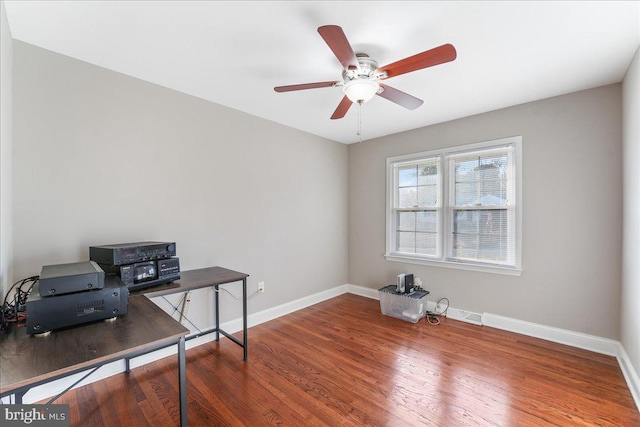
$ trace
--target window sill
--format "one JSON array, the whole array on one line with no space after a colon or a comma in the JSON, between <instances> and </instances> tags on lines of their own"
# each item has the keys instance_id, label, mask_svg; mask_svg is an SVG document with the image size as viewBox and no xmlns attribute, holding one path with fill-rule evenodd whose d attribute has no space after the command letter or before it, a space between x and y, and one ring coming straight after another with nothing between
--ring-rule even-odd
<instances>
[{"instance_id":1,"label":"window sill","mask_svg":"<svg viewBox=\"0 0 640 427\"><path fill-rule=\"evenodd\" d=\"M396 254L385 254L385 259L388 261L431 266L449 268L461 270L473 271L490 273L516 276L520 276L523 269L517 268L488 265L465 263L446 261L440 261L403 256Z\"/></svg>"}]
</instances>

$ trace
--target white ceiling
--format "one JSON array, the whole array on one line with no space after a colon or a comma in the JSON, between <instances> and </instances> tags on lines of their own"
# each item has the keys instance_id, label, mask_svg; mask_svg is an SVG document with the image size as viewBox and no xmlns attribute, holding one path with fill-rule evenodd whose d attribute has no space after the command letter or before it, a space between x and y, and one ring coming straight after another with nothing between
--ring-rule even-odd
<instances>
[{"instance_id":1,"label":"white ceiling","mask_svg":"<svg viewBox=\"0 0 640 427\"><path fill-rule=\"evenodd\" d=\"M355 2L285 1L8 1L4 1L13 38L320 136L345 143L357 142L358 109L354 105L342 120L329 120L343 95L340 87L281 93L274 92L274 86L340 80L342 67L316 30L320 25L341 25L355 51L370 54L381 66L450 42L459 53L455 61L389 79L385 83L426 101L413 112L379 97L361 106L362 140L369 139L536 100L621 81L640 42L640 1L459 1L408 1Z\"/></svg>"}]
</instances>

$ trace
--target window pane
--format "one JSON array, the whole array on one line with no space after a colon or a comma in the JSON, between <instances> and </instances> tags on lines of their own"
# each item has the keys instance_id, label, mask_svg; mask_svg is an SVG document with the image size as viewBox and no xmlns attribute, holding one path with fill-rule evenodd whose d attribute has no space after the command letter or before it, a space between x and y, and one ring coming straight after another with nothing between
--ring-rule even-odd
<instances>
[{"instance_id":1,"label":"window pane","mask_svg":"<svg viewBox=\"0 0 640 427\"><path fill-rule=\"evenodd\" d=\"M425 254L435 256L438 252L438 239L437 235L438 227L438 211L411 211L407 212L399 211L397 214L397 219L398 229L396 230L397 240L397 245L396 250L400 252Z\"/></svg>"},{"instance_id":2,"label":"window pane","mask_svg":"<svg viewBox=\"0 0 640 427\"><path fill-rule=\"evenodd\" d=\"M453 258L459 258L483 261L505 262L509 261L508 244L508 209L501 210L495 209L485 209L483 210L453 210L453 236L452 254Z\"/></svg>"},{"instance_id":3,"label":"window pane","mask_svg":"<svg viewBox=\"0 0 640 427\"><path fill-rule=\"evenodd\" d=\"M397 193L396 207L400 208L415 207L427 207L438 206L439 201L440 185L439 167L440 157L428 159L407 165L397 166L397 182L396 195Z\"/></svg>"},{"instance_id":4,"label":"window pane","mask_svg":"<svg viewBox=\"0 0 640 427\"><path fill-rule=\"evenodd\" d=\"M417 253L435 256L437 253L437 235L434 233L416 233L416 248L415 252Z\"/></svg>"},{"instance_id":5,"label":"window pane","mask_svg":"<svg viewBox=\"0 0 640 427\"><path fill-rule=\"evenodd\" d=\"M433 161L418 164L418 185L438 185L438 164L435 160L431 160Z\"/></svg>"},{"instance_id":6,"label":"window pane","mask_svg":"<svg viewBox=\"0 0 640 427\"><path fill-rule=\"evenodd\" d=\"M408 187L406 188L398 188L398 195L399 198L398 203L398 207L403 208L410 207L414 207L418 205L417 196L417 191L416 187Z\"/></svg>"},{"instance_id":7,"label":"window pane","mask_svg":"<svg viewBox=\"0 0 640 427\"><path fill-rule=\"evenodd\" d=\"M511 155L506 151L484 155L481 153L455 158L453 162L455 171L454 202L455 206L484 206L489 205L506 206L509 178Z\"/></svg>"},{"instance_id":8,"label":"window pane","mask_svg":"<svg viewBox=\"0 0 640 427\"><path fill-rule=\"evenodd\" d=\"M409 231L413 232L416 228L416 212L398 212L398 231Z\"/></svg>"},{"instance_id":9,"label":"window pane","mask_svg":"<svg viewBox=\"0 0 640 427\"><path fill-rule=\"evenodd\" d=\"M426 186L421 186L417 187L417 197L418 205L422 207L431 206L437 206L437 198L438 196L437 191L438 189L436 185L428 185Z\"/></svg>"},{"instance_id":10,"label":"window pane","mask_svg":"<svg viewBox=\"0 0 640 427\"><path fill-rule=\"evenodd\" d=\"M415 212L416 216L415 223L415 230L425 232L436 233L438 229L438 225L437 222L438 216L436 211L418 211L420 212Z\"/></svg>"},{"instance_id":11,"label":"window pane","mask_svg":"<svg viewBox=\"0 0 640 427\"><path fill-rule=\"evenodd\" d=\"M415 187L417 184L417 170L415 164L410 166L403 166L398 169L398 177L399 187L406 187L411 186Z\"/></svg>"},{"instance_id":12,"label":"window pane","mask_svg":"<svg viewBox=\"0 0 640 427\"><path fill-rule=\"evenodd\" d=\"M397 232L397 251L402 252L415 253L415 232Z\"/></svg>"}]
</instances>

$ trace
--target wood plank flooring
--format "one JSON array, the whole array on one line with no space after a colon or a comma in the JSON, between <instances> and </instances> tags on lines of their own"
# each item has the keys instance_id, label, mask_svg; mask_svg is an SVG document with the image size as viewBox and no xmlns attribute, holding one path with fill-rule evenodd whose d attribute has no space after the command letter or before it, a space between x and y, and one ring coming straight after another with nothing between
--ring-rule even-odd
<instances>
[{"instance_id":1,"label":"wood plank flooring","mask_svg":"<svg viewBox=\"0 0 640 427\"><path fill-rule=\"evenodd\" d=\"M226 339L187 350L188 416L190 426L534 426L640 426L640 417L615 358L487 327L482 327L443 318L439 326L429 325L424 319L415 324L381 315L378 301L347 294L249 329L249 361L242 361L242 349ZM70 403L72 426L178 426L177 358L170 357L71 391L56 403Z\"/></svg>"}]
</instances>

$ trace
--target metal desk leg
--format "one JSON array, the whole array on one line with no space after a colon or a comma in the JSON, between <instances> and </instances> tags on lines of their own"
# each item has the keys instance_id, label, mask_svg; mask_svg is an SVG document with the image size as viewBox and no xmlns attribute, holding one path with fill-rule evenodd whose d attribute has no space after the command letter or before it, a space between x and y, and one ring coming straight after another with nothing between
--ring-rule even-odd
<instances>
[{"instance_id":1,"label":"metal desk leg","mask_svg":"<svg viewBox=\"0 0 640 427\"><path fill-rule=\"evenodd\" d=\"M218 285L214 285L215 303L215 321L216 325L215 334L215 341L219 341L219 327L220 329L219 320L219 289Z\"/></svg>"},{"instance_id":2,"label":"metal desk leg","mask_svg":"<svg viewBox=\"0 0 640 427\"><path fill-rule=\"evenodd\" d=\"M247 329L247 282L246 277L243 281L243 345L244 355L243 360L247 361L248 353Z\"/></svg>"},{"instance_id":3,"label":"metal desk leg","mask_svg":"<svg viewBox=\"0 0 640 427\"><path fill-rule=\"evenodd\" d=\"M26 393L26 391L16 391L14 395L14 403L17 404L22 404L23 402L23 397Z\"/></svg>"},{"instance_id":4,"label":"metal desk leg","mask_svg":"<svg viewBox=\"0 0 640 427\"><path fill-rule=\"evenodd\" d=\"M179 387L180 409L180 427L188 427L187 400L186 371L186 361L185 338L183 335L178 342L178 361Z\"/></svg>"}]
</instances>

